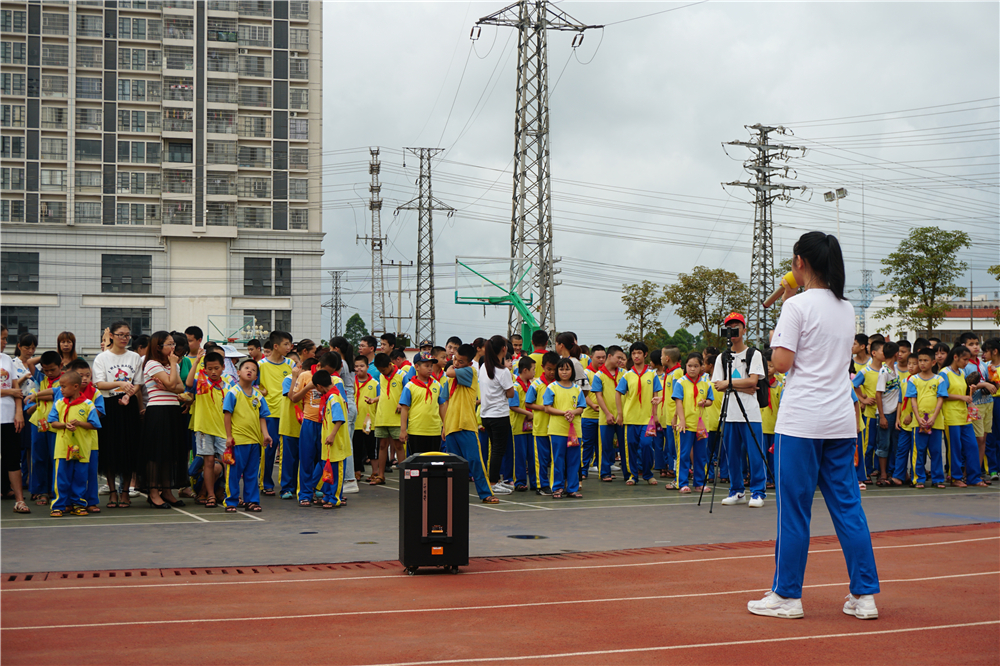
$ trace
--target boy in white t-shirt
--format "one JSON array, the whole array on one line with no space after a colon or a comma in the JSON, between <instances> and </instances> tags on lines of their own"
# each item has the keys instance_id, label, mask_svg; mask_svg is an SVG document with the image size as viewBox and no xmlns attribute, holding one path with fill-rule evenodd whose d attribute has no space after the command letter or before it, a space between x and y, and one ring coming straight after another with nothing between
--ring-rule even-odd
<instances>
[{"instance_id":1,"label":"boy in white t-shirt","mask_svg":"<svg viewBox=\"0 0 1000 666\"><path fill-rule=\"evenodd\" d=\"M896 413L900 398L900 382L896 364L899 348L897 343L891 341L884 343L880 349L873 344L871 356L881 362L876 387L876 403L878 418L877 447L876 452L879 468L879 475L876 485L881 486L892 485L890 478L897 476L894 469L898 439L898 431L895 426Z\"/></svg>"}]
</instances>

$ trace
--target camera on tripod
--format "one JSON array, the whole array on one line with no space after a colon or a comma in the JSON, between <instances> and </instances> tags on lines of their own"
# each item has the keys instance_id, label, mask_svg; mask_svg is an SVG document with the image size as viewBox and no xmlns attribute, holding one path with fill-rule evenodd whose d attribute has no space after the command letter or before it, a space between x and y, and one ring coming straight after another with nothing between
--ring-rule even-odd
<instances>
[{"instance_id":1,"label":"camera on tripod","mask_svg":"<svg viewBox=\"0 0 1000 666\"><path fill-rule=\"evenodd\" d=\"M731 340L740 336L739 329L734 327L722 327L719 332L720 337Z\"/></svg>"}]
</instances>

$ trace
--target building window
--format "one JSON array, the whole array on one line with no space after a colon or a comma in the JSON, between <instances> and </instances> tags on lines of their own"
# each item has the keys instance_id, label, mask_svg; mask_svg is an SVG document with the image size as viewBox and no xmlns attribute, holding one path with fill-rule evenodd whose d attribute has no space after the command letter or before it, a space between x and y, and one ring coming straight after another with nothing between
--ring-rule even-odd
<instances>
[{"instance_id":1,"label":"building window","mask_svg":"<svg viewBox=\"0 0 1000 666\"><path fill-rule=\"evenodd\" d=\"M100 330L108 327L113 323L119 321L123 321L128 324L132 337L151 333L151 309L147 308L101 308L101 319Z\"/></svg>"},{"instance_id":2,"label":"building window","mask_svg":"<svg viewBox=\"0 0 1000 666\"><path fill-rule=\"evenodd\" d=\"M207 112L207 132L214 133L233 134L236 130L236 111L214 110L209 109Z\"/></svg>"},{"instance_id":3,"label":"building window","mask_svg":"<svg viewBox=\"0 0 1000 666\"><path fill-rule=\"evenodd\" d=\"M308 80L309 76L308 71L308 60L300 58L291 58L289 61L289 78L291 79Z\"/></svg>"},{"instance_id":4,"label":"building window","mask_svg":"<svg viewBox=\"0 0 1000 666\"><path fill-rule=\"evenodd\" d=\"M24 200L0 200L0 221L5 222L25 222L24 211Z\"/></svg>"},{"instance_id":5,"label":"building window","mask_svg":"<svg viewBox=\"0 0 1000 666\"><path fill-rule=\"evenodd\" d=\"M77 14L77 36L82 37L95 37L99 38L104 37L103 24L103 17L100 15L89 15Z\"/></svg>"},{"instance_id":6,"label":"building window","mask_svg":"<svg viewBox=\"0 0 1000 666\"><path fill-rule=\"evenodd\" d=\"M41 169L40 188L41 191L53 191L66 192L66 184L67 170L59 169Z\"/></svg>"},{"instance_id":7,"label":"building window","mask_svg":"<svg viewBox=\"0 0 1000 666\"><path fill-rule=\"evenodd\" d=\"M68 45L43 45L42 50L42 66L48 66L68 67L69 59L69 49Z\"/></svg>"},{"instance_id":8,"label":"building window","mask_svg":"<svg viewBox=\"0 0 1000 666\"><path fill-rule=\"evenodd\" d=\"M168 225L188 225L192 224L193 204L191 201L169 201L164 204L163 213L163 224Z\"/></svg>"},{"instance_id":9,"label":"building window","mask_svg":"<svg viewBox=\"0 0 1000 666\"><path fill-rule=\"evenodd\" d=\"M78 68L103 68L103 51L101 47L97 46L91 46L77 45L76 56L76 64Z\"/></svg>"},{"instance_id":10,"label":"building window","mask_svg":"<svg viewBox=\"0 0 1000 666\"><path fill-rule=\"evenodd\" d=\"M287 296L291 295L291 258L275 258L274 263L274 296ZM279 330L289 330L286 328L279 328Z\"/></svg>"},{"instance_id":11,"label":"building window","mask_svg":"<svg viewBox=\"0 0 1000 666\"><path fill-rule=\"evenodd\" d=\"M119 203L117 206L115 223L121 225L149 225L156 224L158 220L158 204L137 204ZM142 174L131 174L134 176Z\"/></svg>"},{"instance_id":12,"label":"building window","mask_svg":"<svg viewBox=\"0 0 1000 666\"><path fill-rule=\"evenodd\" d=\"M308 231L308 209L303 209L291 208L289 211L290 215L289 224L289 230L297 230Z\"/></svg>"},{"instance_id":13,"label":"building window","mask_svg":"<svg viewBox=\"0 0 1000 666\"><path fill-rule=\"evenodd\" d=\"M309 130L308 126L309 122L307 119L289 119L289 139L296 140L309 140Z\"/></svg>"},{"instance_id":14,"label":"building window","mask_svg":"<svg viewBox=\"0 0 1000 666\"><path fill-rule=\"evenodd\" d=\"M75 172L75 186L77 190L96 190L102 188L102 173L99 171L90 171L77 169Z\"/></svg>"},{"instance_id":15,"label":"building window","mask_svg":"<svg viewBox=\"0 0 1000 666\"><path fill-rule=\"evenodd\" d=\"M246 257L244 260L244 295L249 296L268 296L272 295L271 286L272 282L271 271L271 258L260 258Z\"/></svg>"},{"instance_id":16,"label":"building window","mask_svg":"<svg viewBox=\"0 0 1000 666\"><path fill-rule=\"evenodd\" d=\"M102 254L102 293L151 293L151 255L128 255Z\"/></svg>"},{"instance_id":17,"label":"building window","mask_svg":"<svg viewBox=\"0 0 1000 666\"><path fill-rule=\"evenodd\" d=\"M236 142L214 141L207 141L206 146L206 163L211 165L220 164L232 165L237 164L237 149Z\"/></svg>"},{"instance_id":18,"label":"building window","mask_svg":"<svg viewBox=\"0 0 1000 666\"><path fill-rule=\"evenodd\" d=\"M3 136L0 140L0 157L5 158L18 158L23 159L25 156L25 142L23 136Z\"/></svg>"},{"instance_id":19,"label":"building window","mask_svg":"<svg viewBox=\"0 0 1000 666\"><path fill-rule=\"evenodd\" d=\"M206 224L210 226L234 226L236 219L236 207L235 203L218 202L206 202Z\"/></svg>"},{"instance_id":20,"label":"building window","mask_svg":"<svg viewBox=\"0 0 1000 666\"><path fill-rule=\"evenodd\" d=\"M26 33L26 19L26 11L4 10L0 12L0 31L5 32Z\"/></svg>"},{"instance_id":21,"label":"building window","mask_svg":"<svg viewBox=\"0 0 1000 666\"><path fill-rule=\"evenodd\" d=\"M309 33L308 29L300 29L292 28L289 32L289 48L293 50L308 50L309 44Z\"/></svg>"},{"instance_id":22,"label":"building window","mask_svg":"<svg viewBox=\"0 0 1000 666\"><path fill-rule=\"evenodd\" d=\"M40 109L41 115L41 128L46 129L67 129L68 109L64 107L45 106ZM66 140L62 138L63 146L63 157L60 159L65 159L65 146ZM43 145L46 139L42 139Z\"/></svg>"},{"instance_id":23,"label":"building window","mask_svg":"<svg viewBox=\"0 0 1000 666\"><path fill-rule=\"evenodd\" d=\"M240 167L253 168L270 168L271 164L271 148L246 146L239 146L238 159L238 164Z\"/></svg>"},{"instance_id":24,"label":"building window","mask_svg":"<svg viewBox=\"0 0 1000 666\"><path fill-rule=\"evenodd\" d=\"M188 170L183 170L165 169L163 173L163 191L167 193L185 194L189 194L193 192L193 184L192 171Z\"/></svg>"},{"instance_id":25,"label":"building window","mask_svg":"<svg viewBox=\"0 0 1000 666\"><path fill-rule=\"evenodd\" d=\"M68 35L69 31L69 14L43 12L42 17L42 33L46 35Z\"/></svg>"},{"instance_id":26,"label":"building window","mask_svg":"<svg viewBox=\"0 0 1000 666\"><path fill-rule=\"evenodd\" d=\"M308 179L289 179L288 184L288 198L296 200L308 200Z\"/></svg>"},{"instance_id":27,"label":"building window","mask_svg":"<svg viewBox=\"0 0 1000 666\"><path fill-rule=\"evenodd\" d=\"M239 136L243 137L258 138L270 138L272 135L272 118L269 116L264 117L244 116L239 117Z\"/></svg>"},{"instance_id":28,"label":"building window","mask_svg":"<svg viewBox=\"0 0 1000 666\"><path fill-rule=\"evenodd\" d=\"M193 150L192 143L188 142L167 141L167 152L166 161L174 163L193 163Z\"/></svg>"},{"instance_id":29,"label":"building window","mask_svg":"<svg viewBox=\"0 0 1000 666\"><path fill-rule=\"evenodd\" d=\"M289 109L308 110L309 101L308 90L303 88L290 88L290 98Z\"/></svg>"},{"instance_id":30,"label":"building window","mask_svg":"<svg viewBox=\"0 0 1000 666\"><path fill-rule=\"evenodd\" d=\"M239 106L271 107L271 96L272 90L270 86L239 86Z\"/></svg>"},{"instance_id":31,"label":"building window","mask_svg":"<svg viewBox=\"0 0 1000 666\"><path fill-rule=\"evenodd\" d=\"M164 108L163 113L163 130L175 132L193 132L193 110L189 109L173 108ZM174 159L171 156L167 161L178 161L191 162L191 159ZM191 144L177 144L185 147L189 153L191 149Z\"/></svg>"},{"instance_id":32,"label":"building window","mask_svg":"<svg viewBox=\"0 0 1000 666\"><path fill-rule=\"evenodd\" d=\"M25 106L21 105L15 105L5 104L0 107L0 126L5 127L25 127Z\"/></svg>"},{"instance_id":33,"label":"building window","mask_svg":"<svg viewBox=\"0 0 1000 666\"><path fill-rule=\"evenodd\" d=\"M42 75L42 82L41 93L42 97L52 97L65 98L69 96L69 76L46 75ZM96 98L100 100L100 95ZM100 81L100 79L95 80Z\"/></svg>"},{"instance_id":34,"label":"building window","mask_svg":"<svg viewBox=\"0 0 1000 666\"><path fill-rule=\"evenodd\" d=\"M7 95L18 95L23 96L25 93L25 75L21 74L3 73L0 77L0 93Z\"/></svg>"},{"instance_id":35,"label":"building window","mask_svg":"<svg viewBox=\"0 0 1000 666\"><path fill-rule=\"evenodd\" d=\"M291 318L292 310L274 310L274 330L290 332L292 328Z\"/></svg>"},{"instance_id":36,"label":"building window","mask_svg":"<svg viewBox=\"0 0 1000 666\"><path fill-rule=\"evenodd\" d=\"M10 336L19 336L30 333L37 336L38 332L38 307L6 306L0 306L0 320L6 326Z\"/></svg>"},{"instance_id":37,"label":"building window","mask_svg":"<svg viewBox=\"0 0 1000 666\"><path fill-rule=\"evenodd\" d=\"M102 204L99 202L75 202L75 222L78 224L102 224ZM100 172L96 172L100 176ZM77 174L81 173L78 170Z\"/></svg>"},{"instance_id":38,"label":"building window","mask_svg":"<svg viewBox=\"0 0 1000 666\"><path fill-rule=\"evenodd\" d=\"M100 131L102 128L102 120L103 114L101 109L81 108L76 108L76 129L81 130L91 130Z\"/></svg>"},{"instance_id":39,"label":"building window","mask_svg":"<svg viewBox=\"0 0 1000 666\"><path fill-rule=\"evenodd\" d=\"M102 100L102 84L103 82L101 78L81 77L77 77L76 82L76 98Z\"/></svg>"},{"instance_id":40,"label":"building window","mask_svg":"<svg viewBox=\"0 0 1000 666\"><path fill-rule=\"evenodd\" d=\"M5 41L0 43L0 63L7 64L26 64L26 44L23 42L13 42Z\"/></svg>"},{"instance_id":41,"label":"building window","mask_svg":"<svg viewBox=\"0 0 1000 666\"><path fill-rule=\"evenodd\" d=\"M243 317L253 317L255 320L255 326L261 326L265 332L269 333L271 329L271 310L243 310Z\"/></svg>"},{"instance_id":42,"label":"building window","mask_svg":"<svg viewBox=\"0 0 1000 666\"><path fill-rule=\"evenodd\" d=\"M25 169L21 168L12 168L4 167L0 169L0 190L11 191L19 191L24 190Z\"/></svg>"},{"instance_id":43,"label":"building window","mask_svg":"<svg viewBox=\"0 0 1000 666\"><path fill-rule=\"evenodd\" d=\"M238 196L246 198L263 198L267 199L271 197L271 191L272 179L269 177L250 177L240 176L238 179Z\"/></svg>"},{"instance_id":44,"label":"building window","mask_svg":"<svg viewBox=\"0 0 1000 666\"><path fill-rule=\"evenodd\" d=\"M267 78L271 78L272 66L272 58L263 56L251 56L245 55L239 57L239 74L245 76Z\"/></svg>"},{"instance_id":45,"label":"building window","mask_svg":"<svg viewBox=\"0 0 1000 666\"><path fill-rule=\"evenodd\" d=\"M3 265L3 270L0 276L0 291L30 291L37 292L39 288L39 254L28 252L14 252L2 251L0 255L0 261Z\"/></svg>"},{"instance_id":46,"label":"building window","mask_svg":"<svg viewBox=\"0 0 1000 666\"><path fill-rule=\"evenodd\" d=\"M238 45L271 48L271 28L266 26L248 25L239 25L238 30Z\"/></svg>"},{"instance_id":47,"label":"building window","mask_svg":"<svg viewBox=\"0 0 1000 666\"><path fill-rule=\"evenodd\" d=\"M39 207L39 222L44 223L57 223L64 224L66 221L66 201L41 201Z\"/></svg>"},{"instance_id":48,"label":"building window","mask_svg":"<svg viewBox=\"0 0 1000 666\"><path fill-rule=\"evenodd\" d=\"M67 140L60 138L42 138L40 147L41 149L41 159L66 160ZM57 110L65 112L65 109L59 109ZM56 110L54 109L42 109L45 110Z\"/></svg>"},{"instance_id":49,"label":"building window","mask_svg":"<svg viewBox=\"0 0 1000 666\"><path fill-rule=\"evenodd\" d=\"M75 159L78 161L86 161L101 162L102 158L102 141L99 139L75 139Z\"/></svg>"},{"instance_id":50,"label":"building window","mask_svg":"<svg viewBox=\"0 0 1000 666\"><path fill-rule=\"evenodd\" d=\"M174 101L194 101L194 87L193 78L187 77L164 77L164 99Z\"/></svg>"},{"instance_id":51,"label":"building window","mask_svg":"<svg viewBox=\"0 0 1000 666\"><path fill-rule=\"evenodd\" d=\"M259 207L242 206L238 208L237 217L237 227L247 229L271 229L271 208Z\"/></svg>"}]
</instances>

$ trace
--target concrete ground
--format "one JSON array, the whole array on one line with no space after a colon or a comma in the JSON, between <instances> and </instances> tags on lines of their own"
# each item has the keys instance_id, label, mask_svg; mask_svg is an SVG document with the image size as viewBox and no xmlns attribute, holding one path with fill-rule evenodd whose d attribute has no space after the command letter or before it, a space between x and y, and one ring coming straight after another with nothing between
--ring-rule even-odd
<instances>
[{"instance_id":1,"label":"concrete ground","mask_svg":"<svg viewBox=\"0 0 1000 666\"><path fill-rule=\"evenodd\" d=\"M179 567L209 567L395 560L398 556L398 477L394 473L384 487L361 486L361 493L350 495L348 505L339 509L299 508L294 501L265 496L261 514L225 514L221 508L206 509L190 500L183 509L151 510L140 496L129 509L115 509L84 517L49 518L45 507L31 505L32 515L12 514L12 501L0 504L0 569L4 574L51 571L95 571ZM485 506L474 496L470 498L470 555L474 557L545 554L768 540L775 538L775 504L771 494L762 509L719 505L728 489L719 488L713 514L708 511L709 494L699 508L697 494L682 496L659 485L626 487L620 478L612 484L592 478L581 485L585 498L555 500L530 493L508 494L499 505ZM871 532L1000 521L1000 484L987 488L949 489L874 488L861 493ZM821 495L817 491L812 526L813 537L835 534ZM511 538L525 534L534 538Z\"/></svg>"}]
</instances>

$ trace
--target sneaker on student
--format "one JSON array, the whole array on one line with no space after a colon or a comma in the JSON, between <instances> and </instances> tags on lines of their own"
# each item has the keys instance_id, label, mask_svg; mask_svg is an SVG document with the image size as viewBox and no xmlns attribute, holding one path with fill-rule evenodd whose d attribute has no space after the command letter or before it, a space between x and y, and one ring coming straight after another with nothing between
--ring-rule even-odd
<instances>
[{"instance_id":1,"label":"sneaker on student","mask_svg":"<svg viewBox=\"0 0 1000 666\"><path fill-rule=\"evenodd\" d=\"M617 472L621 471L621 466L617 464L613 464L610 468L612 472L613 471Z\"/></svg>"},{"instance_id":2,"label":"sneaker on student","mask_svg":"<svg viewBox=\"0 0 1000 666\"><path fill-rule=\"evenodd\" d=\"M359 487L357 481L352 479L347 481L343 485L342 493L346 494L359 493Z\"/></svg>"},{"instance_id":3,"label":"sneaker on student","mask_svg":"<svg viewBox=\"0 0 1000 666\"><path fill-rule=\"evenodd\" d=\"M511 494L512 490L500 482L499 482L492 487L492 493L495 495L504 495Z\"/></svg>"},{"instance_id":4,"label":"sneaker on student","mask_svg":"<svg viewBox=\"0 0 1000 666\"><path fill-rule=\"evenodd\" d=\"M514 490L514 485L505 481L500 481L499 484L500 485L512 491Z\"/></svg>"},{"instance_id":5,"label":"sneaker on student","mask_svg":"<svg viewBox=\"0 0 1000 666\"><path fill-rule=\"evenodd\" d=\"M727 506L740 504L747 503L745 493L740 493L732 494L722 500L721 504Z\"/></svg>"},{"instance_id":6,"label":"sneaker on student","mask_svg":"<svg viewBox=\"0 0 1000 666\"><path fill-rule=\"evenodd\" d=\"M141 494L140 493L139 491L132 487L130 487L129 490L129 496L135 498L133 497L137 497Z\"/></svg>"},{"instance_id":7,"label":"sneaker on student","mask_svg":"<svg viewBox=\"0 0 1000 666\"><path fill-rule=\"evenodd\" d=\"M759 601L752 601L748 602L747 607L748 611L755 615L775 617L786 619L791 619L802 618L804 614L802 606L801 599L784 598L771 591L769 594Z\"/></svg>"},{"instance_id":8,"label":"sneaker on student","mask_svg":"<svg viewBox=\"0 0 1000 666\"><path fill-rule=\"evenodd\" d=\"M295 496L293 492L287 491L289 492L283 492L281 495L281 499L285 500L287 499L291 499Z\"/></svg>"},{"instance_id":9,"label":"sneaker on student","mask_svg":"<svg viewBox=\"0 0 1000 666\"><path fill-rule=\"evenodd\" d=\"M589 473L599 473L599 469L596 465L594 466L589 467L588 472Z\"/></svg>"},{"instance_id":10,"label":"sneaker on student","mask_svg":"<svg viewBox=\"0 0 1000 666\"><path fill-rule=\"evenodd\" d=\"M878 613L873 595L861 595L857 597L852 594L848 594L843 608L843 612L848 615L852 615L859 619L878 619Z\"/></svg>"},{"instance_id":11,"label":"sneaker on student","mask_svg":"<svg viewBox=\"0 0 1000 666\"><path fill-rule=\"evenodd\" d=\"M750 500L749 499L748 506L751 508L758 508L764 506L764 498L757 494L754 494Z\"/></svg>"},{"instance_id":12,"label":"sneaker on student","mask_svg":"<svg viewBox=\"0 0 1000 666\"><path fill-rule=\"evenodd\" d=\"M99 495L109 495L111 491L109 486L106 484L102 484L99 488Z\"/></svg>"}]
</instances>

